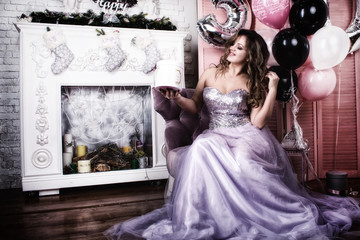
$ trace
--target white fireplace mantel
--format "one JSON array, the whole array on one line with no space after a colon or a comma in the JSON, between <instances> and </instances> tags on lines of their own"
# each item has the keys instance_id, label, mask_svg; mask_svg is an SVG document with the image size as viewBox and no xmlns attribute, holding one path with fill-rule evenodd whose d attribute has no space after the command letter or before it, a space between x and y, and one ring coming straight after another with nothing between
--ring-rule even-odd
<instances>
[{"instance_id":1,"label":"white fireplace mantel","mask_svg":"<svg viewBox=\"0 0 360 240\"><path fill-rule=\"evenodd\" d=\"M61 115L61 86L154 86L154 72L146 73L142 71L144 63L153 61L144 48L145 44L151 41L156 47L160 60L173 60L177 62L183 67L184 57L184 51L183 40L186 35L186 32L154 30L63 25L32 23L24 23L20 22L15 25L20 31L20 70L21 92L21 129L22 181L23 191L39 191L40 195L55 194L59 193L59 189L64 188L125 182L164 179L168 177L165 158L161 152L164 145L164 119L154 111L152 101L152 140L153 164L151 168L72 174L63 174ZM65 37L66 44L73 54L74 58L69 66L59 74L54 74L51 69L51 65L55 60L54 53L50 51L43 38L48 26L51 30L60 29ZM104 50L105 44L97 34L96 29L105 31L105 35L117 34L119 45L126 57L124 61L118 69L110 72L104 66L107 56ZM133 45L134 39L138 39L138 45Z\"/></svg>"}]
</instances>

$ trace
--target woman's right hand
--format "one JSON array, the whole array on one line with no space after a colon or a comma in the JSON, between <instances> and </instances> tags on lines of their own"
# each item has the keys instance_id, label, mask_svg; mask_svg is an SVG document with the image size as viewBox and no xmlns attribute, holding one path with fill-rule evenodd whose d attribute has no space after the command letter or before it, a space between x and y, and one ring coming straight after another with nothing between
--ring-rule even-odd
<instances>
[{"instance_id":1,"label":"woman's right hand","mask_svg":"<svg viewBox=\"0 0 360 240\"><path fill-rule=\"evenodd\" d=\"M269 90L270 92L270 90L274 90L276 93L279 80L279 76L275 73L276 72L270 71L266 74L266 76L269 80L268 86Z\"/></svg>"}]
</instances>

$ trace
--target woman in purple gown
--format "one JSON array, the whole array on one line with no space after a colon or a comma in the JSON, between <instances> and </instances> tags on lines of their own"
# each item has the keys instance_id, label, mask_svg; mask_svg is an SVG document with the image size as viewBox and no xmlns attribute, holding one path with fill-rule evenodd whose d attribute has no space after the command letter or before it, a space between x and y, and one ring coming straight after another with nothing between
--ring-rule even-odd
<instances>
[{"instance_id":1,"label":"woman in purple gown","mask_svg":"<svg viewBox=\"0 0 360 240\"><path fill-rule=\"evenodd\" d=\"M192 99L182 97L179 93L170 90L162 93L165 97L174 101L184 110L194 113L199 111L205 103L210 113L210 121L209 128L196 138L192 145L175 149L169 153L176 157L178 163L172 195L163 207L144 215L115 225L104 233L110 239L132 239L122 237L131 235L153 240L202 239L328 239L350 229L353 219L360 219L360 207L353 199L310 194L298 182L286 153L265 124L272 114L279 79L276 73L267 71L267 62L269 55L266 43L255 31L242 29L227 42L225 54L221 57L219 65L205 70L199 81Z\"/></svg>"}]
</instances>

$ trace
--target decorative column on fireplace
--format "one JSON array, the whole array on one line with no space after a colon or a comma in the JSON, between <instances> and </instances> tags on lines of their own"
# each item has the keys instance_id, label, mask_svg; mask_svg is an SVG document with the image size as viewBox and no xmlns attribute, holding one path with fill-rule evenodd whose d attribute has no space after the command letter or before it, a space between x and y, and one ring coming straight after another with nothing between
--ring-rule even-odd
<instances>
[{"instance_id":1,"label":"decorative column on fireplace","mask_svg":"<svg viewBox=\"0 0 360 240\"><path fill-rule=\"evenodd\" d=\"M158 60L170 60L175 62L183 69L184 53L183 42L186 32L154 30L132 29L32 23L17 23L16 27L20 30L20 55L21 105L22 181L23 191L39 191L39 195L59 194L59 189L64 188L136 181L163 179L168 177L165 158L162 153L164 145L164 121L154 110L151 90L154 86L154 68ZM85 155L79 153L85 150Z\"/></svg>"}]
</instances>

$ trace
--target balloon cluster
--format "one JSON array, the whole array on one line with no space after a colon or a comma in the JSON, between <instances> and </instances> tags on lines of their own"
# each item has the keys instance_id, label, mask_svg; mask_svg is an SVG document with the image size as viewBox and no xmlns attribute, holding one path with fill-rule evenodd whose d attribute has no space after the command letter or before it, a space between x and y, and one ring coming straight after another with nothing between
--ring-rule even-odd
<instances>
[{"instance_id":1,"label":"balloon cluster","mask_svg":"<svg viewBox=\"0 0 360 240\"><path fill-rule=\"evenodd\" d=\"M328 0L309 0L293 1L292 7L289 0L261 0L252 2L252 7L255 17L261 22L272 29L258 31L268 45L269 51L271 56L268 63L271 66L269 70L276 72L280 78L277 95L277 99L286 102L292 100L292 112L296 137L296 147L299 149L307 149L308 147L302 136L302 130L299 125L296 118L299 110L299 101L295 94L297 89L304 100L313 101L321 100L331 94L335 88L336 84L336 75L333 68L342 62L348 54L360 49L360 15L359 0L356 0L356 11L353 21L346 31L338 27L332 25L329 18L329 5ZM302 67L298 78L294 71ZM290 27L283 28L288 19Z\"/></svg>"},{"instance_id":2,"label":"balloon cluster","mask_svg":"<svg viewBox=\"0 0 360 240\"><path fill-rule=\"evenodd\" d=\"M329 17L329 5L328 0L307 0L295 1L290 7L290 1L284 1L265 0L261 1L253 1L252 6L255 17L260 21L271 28L275 28L279 30L276 34L269 34L271 30L262 30L258 32L268 42L273 44L267 44L271 55L269 65L279 65L287 70L292 71L302 67L298 80L298 89L303 99L310 101L317 101L323 99L333 92L336 85L336 74L332 68L340 64L346 57L350 53L354 52L360 48L360 29L359 0L355 1L356 9L353 21L346 31L338 27L331 24ZM285 24L289 19L290 28L281 29ZM282 87L280 80L279 87Z\"/></svg>"},{"instance_id":3,"label":"balloon cluster","mask_svg":"<svg viewBox=\"0 0 360 240\"><path fill-rule=\"evenodd\" d=\"M292 78L292 88L299 89L300 95L303 91L304 81L308 82L311 69L313 74L317 74L315 69L319 70L314 63L311 56L315 55L320 58L317 52L324 50L314 49L312 46L316 39L315 35L309 40L309 36L315 34L319 29L323 28L328 20L328 5L322 0L304 0L295 2L290 7L290 1L280 1L277 5L276 1L270 0L263 1L253 1L253 11L258 20L268 26L279 30L273 38L270 52L282 71L287 71L294 73L296 69L304 65L304 71L309 73L305 79L301 73L296 84ZM284 90L284 93L289 92L290 89L284 87L283 81L279 81L279 88ZM285 24L288 19L291 27L281 29ZM308 68L308 63L312 61L315 68ZM263 36L263 32L259 32L265 39L269 36ZM276 71L281 79L278 68ZM291 97L282 100L290 100ZM325 61L320 61L322 65ZM293 76L289 72L288 76ZM310 98L305 100L315 100ZM311 94L306 95L308 98ZM270 42L270 39L265 40ZM311 59L309 61L309 54ZM276 14L273 13L277 10Z\"/></svg>"},{"instance_id":4,"label":"balloon cluster","mask_svg":"<svg viewBox=\"0 0 360 240\"><path fill-rule=\"evenodd\" d=\"M332 68L340 64L348 54L360 49L360 0L355 0L355 14L352 22L345 31L338 27L331 24L329 17L329 5L328 0L302 0L297 1L281 0L252 0L251 6L254 16L261 22L271 28L258 30L258 32L264 39L267 44L270 53L269 66L280 65L274 71L280 76L284 76L279 83L279 88L283 90L276 99L287 102L292 98L287 95L291 87L289 82L293 81L292 87L299 90L300 94L304 100L317 101L326 97L334 90L336 83L336 74ZM197 22L197 27L199 34L204 41L215 47L223 47L227 39L236 33L239 29L244 28L248 17L249 5L246 0L212 0L212 4L217 8L223 8L226 12L226 21L222 24L218 23L213 14L206 15ZM295 70L303 67L296 82L293 77L289 80L288 76L296 76ZM288 20L290 27L284 28Z\"/></svg>"}]
</instances>

